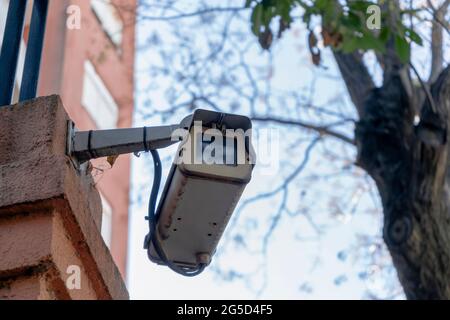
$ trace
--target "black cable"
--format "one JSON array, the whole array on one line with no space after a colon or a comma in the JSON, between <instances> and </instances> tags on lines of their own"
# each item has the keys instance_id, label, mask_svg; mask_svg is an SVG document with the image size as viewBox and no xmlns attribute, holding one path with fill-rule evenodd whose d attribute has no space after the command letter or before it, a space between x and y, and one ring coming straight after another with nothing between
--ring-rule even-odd
<instances>
[{"instance_id":1,"label":"black cable","mask_svg":"<svg viewBox=\"0 0 450 320\"><path fill-rule=\"evenodd\" d=\"M156 236L156 226L159 218L156 215L156 203L161 181L162 167L158 151L156 150L150 150L154 164L154 178L151 192L149 200L148 211L149 233L146 237L144 246L147 250L148 257L150 258L150 248L151 250L150 240L156 252L162 262L175 272L184 276L191 277L196 276L203 272L207 264L199 264L197 268L181 267L174 264L168 260Z\"/></svg>"}]
</instances>

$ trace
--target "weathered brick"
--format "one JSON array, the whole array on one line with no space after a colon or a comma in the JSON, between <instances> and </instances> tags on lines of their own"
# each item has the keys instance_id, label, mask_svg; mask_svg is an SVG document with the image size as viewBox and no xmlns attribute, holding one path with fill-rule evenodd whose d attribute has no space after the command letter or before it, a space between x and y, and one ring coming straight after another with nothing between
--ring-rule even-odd
<instances>
[{"instance_id":1,"label":"weathered brick","mask_svg":"<svg viewBox=\"0 0 450 320\"><path fill-rule=\"evenodd\" d=\"M25 299L127 299L128 295L124 282L100 234L101 220L101 201L90 174L78 171L66 155L67 125L69 119L58 96L48 96L0 109L0 298ZM81 272L81 290L68 290L65 285L68 275L66 271L69 265L79 265Z\"/></svg>"}]
</instances>

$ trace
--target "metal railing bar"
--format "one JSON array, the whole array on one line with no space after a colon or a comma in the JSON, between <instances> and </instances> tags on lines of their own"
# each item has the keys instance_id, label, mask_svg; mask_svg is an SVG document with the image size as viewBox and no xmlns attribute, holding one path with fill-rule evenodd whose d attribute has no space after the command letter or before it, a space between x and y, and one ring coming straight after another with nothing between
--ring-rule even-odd
<instances>
[{"instance_id":1,"label":"metal railing bar","mask_svg":"<svg viewBox=\"0 0 450 320\"><path fill-rule=\"evenodd\" d=\"M14 88L14 84L20 47L27 1L28 0L11 0L9 6L6 23L2 47L0 53L0 106L10 105Z\"/></svg>"},{"instance_id":2,"label":"metal railing bar","mask_svg":"<svg viewBox=\"0 0 450 320\"><path fill-rule=\"evenodd\" d=\"M46 23L48 8L48 0L35 0L34 2L29 36L27 45L27 49L20 93L19 101L22 101L32 99L36 97L39 76L42 52L44 41Z\"/></svg>"}]
</instances>

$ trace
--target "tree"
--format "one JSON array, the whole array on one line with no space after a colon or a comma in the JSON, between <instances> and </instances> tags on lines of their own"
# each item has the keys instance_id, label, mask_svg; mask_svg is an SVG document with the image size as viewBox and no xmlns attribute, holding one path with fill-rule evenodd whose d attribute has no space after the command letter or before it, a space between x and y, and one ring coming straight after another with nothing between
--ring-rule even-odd
<instances>
[{"instance_id":1,"label":"tree","mask_svg":"<svg viewBox=\"0 0 450 320\"><path fill-rule=\"evenodd\" d=\"M188 48L185 55L174 56L161 49L162 66L152 68L153 72L176 80L166 92L166 99L173 107L158 112L166 118L183 108L191 108L202 105L221 110L218 101L226 101L231 110L246 109L255 121L297 126L318 134L316 140L311 136L305 157L281 187L261 195L257 199L278 192L287 192L286 187L301 169L317 139L328 137L342 141L347 146L356 147L356 165L363 169L374 181L381 199L384 219L383 238L388 248L405 294L410 299L450 299L450 186L448 133L450 102L450 68L444 57L445 38L450 33L447 15L450 1L428 1L424 7L412 1L355 1L248 0L242 5L212 6L202 2L196 11L175 7L173 0L159 5L142 4L157 10L159 15L142 14L142 19L153 21L172 21L199 16L200 24L210 26L212 36L199 45L193 43L188 30L172 25L179 51ZM313 63L321 69L324 47L330 49L339 69L354 107L356 119L348 118L344 112L317 107L301 93L292 91L288 97L294 99L296 108L309 108L326 117L312 117L315 123L279 117L270 103L278 94L270 89L270 81L255 78L244 55L250 50L249 41L258 42L271 60L274 43L295 23L301 20L308 30L307 43ZM234 67L247 76L246 86L234 86L233 69L227 69L227 76L208 65L221 59L225 66L229 60L236 61ZM249 15L251 29L256 38L250 40L230 27L232 19L244 19ZM425 80L422 72L415 67L414 53L428 46L430 57L424 64L429 66L429 77ZM378 86L376 72L370 71L368 58L371 54L377 58L373 63L382 76ZM222 31L213 31L216 15L225 15ZM224 94L217 88L237 92L246 103L230 99L231 94ZM146 45L158 45L167 40L154 33ZM267 103L264 116L258 111L258 100L262 96ZM346 130L355 123L354 138L334 128ZM417 30L415 25L426 21L432 25L429 29ZM177 64L185 66L184 70L173 73L171 68ZM264 95L259 91L261 83L268 84ZM380 11L380 29L376 22L377 7ZM196 52L197 48L207 49L207 56ZM229 46L236 48L235 57L226 57L233 54ZM330 123L323 123L324 119L336 119ZM235 39L231 46L225 42Z\"/></svg>"}]
</instances>

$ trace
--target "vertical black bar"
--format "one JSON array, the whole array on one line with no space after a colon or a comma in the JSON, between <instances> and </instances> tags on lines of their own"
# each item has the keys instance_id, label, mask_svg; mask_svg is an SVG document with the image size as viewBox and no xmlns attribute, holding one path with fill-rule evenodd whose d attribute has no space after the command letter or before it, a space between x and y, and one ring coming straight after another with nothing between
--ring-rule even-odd
<instances>
[{"instance_id":1,"label":"vertical black bar","mask_svg":"<svg viewBox=\"0 0 450 320\"><path fill-rule=\"evenodd\" d=\"M20 46L27 0L10 0L2 46L0 54L0 106L9 105L11 102L13 91Z\"/></svg>"},{"instance_id":2,"label":"vertical black bar","mask_svg":"<svg viewBox=\"0 0 450 320\"><path fill-rule=\"evenodd\" d=\"M19 101L31 99L36 97L37 88L39 76L42 52L43 47L48 7L48 0L35 0L34 2L29 36L27 45L27 49L20 93Z\"/></svg>"}]
</instances>

